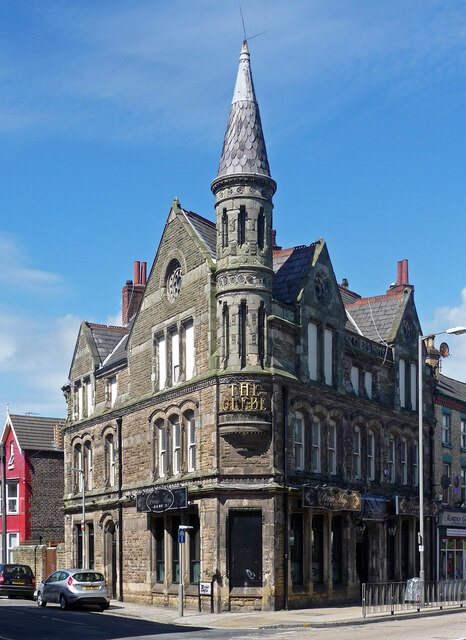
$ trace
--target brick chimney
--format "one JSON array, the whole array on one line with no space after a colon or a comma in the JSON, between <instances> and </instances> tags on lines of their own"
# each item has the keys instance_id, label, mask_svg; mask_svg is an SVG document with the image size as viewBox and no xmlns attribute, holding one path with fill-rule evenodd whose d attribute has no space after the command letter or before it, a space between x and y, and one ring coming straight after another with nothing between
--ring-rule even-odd
<instances>
[{"instance_id":1,"label":"brick chimney","mask_svg":"<svg viewBox=\"0 0 466 640\"><path fill-rule=\"evenodd\" d=\"M147 269L147 262L134 261L134 285L132 280L127 280L122 292L122 323L124 326L128 324L138 310L146 285Z\"/></svg>"},{"instance_id":2,"label":"brick chimney","mask_svg":"<svg viewBox=\"0 0 466 640\"><path fill-rule=\"evenodd\" d=\"M397 278L396 283L391 284L387 293L396 293L401 291L406 288L414 289L413 285L409 284L408 267L408 259L401 260L403 261L398 261L397 266Z\"/></svg>"}]
</instances>

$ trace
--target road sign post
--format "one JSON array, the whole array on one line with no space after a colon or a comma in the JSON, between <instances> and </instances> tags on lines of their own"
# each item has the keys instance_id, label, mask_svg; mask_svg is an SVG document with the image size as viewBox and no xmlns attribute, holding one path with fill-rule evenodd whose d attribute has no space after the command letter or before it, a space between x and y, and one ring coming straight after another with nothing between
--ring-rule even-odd
<instances>
[{"instance_id":1,"label":"road sign post","mask_svg":"<svg viewBox=\"0 0 466 640\"><path fill-rule=\"evenodd\" d=\"M183 618L184 608L184 603L183 582L184 578L183 557L183 545L186 539L186 531L193 528L193 526L183 525L179 525L178 531L179 553L179 616Z\"/></svg>"}]
</instances>

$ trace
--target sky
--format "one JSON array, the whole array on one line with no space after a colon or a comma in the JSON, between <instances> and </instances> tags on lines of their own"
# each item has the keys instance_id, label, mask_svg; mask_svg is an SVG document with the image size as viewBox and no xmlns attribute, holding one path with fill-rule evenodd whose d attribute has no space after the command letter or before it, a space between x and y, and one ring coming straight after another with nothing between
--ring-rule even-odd
<instances>
[{"instance_id":1,"label":"sky","mask_svg":"<svg viewBox=\"0 0 466 640\"><path fill-rule=\"evenodd\" d=\"M8 402L10 412L65 417L66 409L61 387L66 383L80 321L119 324L121 316L121 289L132 276L134 260L147 261L150 269L174 196L184 207L214 221L214 200L209 187L217 172L244 32L237 0L131 0L46 0L1 0L0 15L0 420ZM377 0L243 0L242 9L272 176L278 184L273 210L278 244L288 248L325 238L338 282L347 277L351 289L364 296L382 295L396 278L397 261L407 259L423 334L466 324L466 187L465 136L466 3L462 0ZM466 337L447 336L452 356L442 361L443 374L466 381Z\"/></svg>"}]
</instances>

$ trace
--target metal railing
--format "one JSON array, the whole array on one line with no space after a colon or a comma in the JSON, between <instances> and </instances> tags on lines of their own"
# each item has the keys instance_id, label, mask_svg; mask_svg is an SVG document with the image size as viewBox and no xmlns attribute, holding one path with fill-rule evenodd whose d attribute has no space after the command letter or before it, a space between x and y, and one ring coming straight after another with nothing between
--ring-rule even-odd
<instances>
[{"instance_id":1,"label":"metal railing","mask_svg":"<svg viewBox=\"0 0 466 640\"><path fill-rule=\"evenodd\" d=\"M424 583L424 599L421 598L420 580L415 578L404 582L368 583L362 584L362 611L363 617L373 614L393 614L401 612L419 611L427 609L442 609L448 607L462 607L466 602L466 580L454 580Z\"/></svg>"}]
</instances>

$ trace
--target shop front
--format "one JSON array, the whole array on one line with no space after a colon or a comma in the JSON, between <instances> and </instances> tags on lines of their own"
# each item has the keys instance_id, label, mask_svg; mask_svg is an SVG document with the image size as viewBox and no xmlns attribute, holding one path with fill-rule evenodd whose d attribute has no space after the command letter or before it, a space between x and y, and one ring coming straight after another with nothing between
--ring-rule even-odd
<instances>
[{"instance_id":1,"label":"shop front","mask_svg":"<svg viewBox=\"0 0 466 640\"><path fill-rule=\"evenodd\" d=\"M445 510L440 515L438 530L438 544L437 575L439 580L462 580L466 579L466 513L457 511L449 511Z\"/></svg>"}]
</instances>

